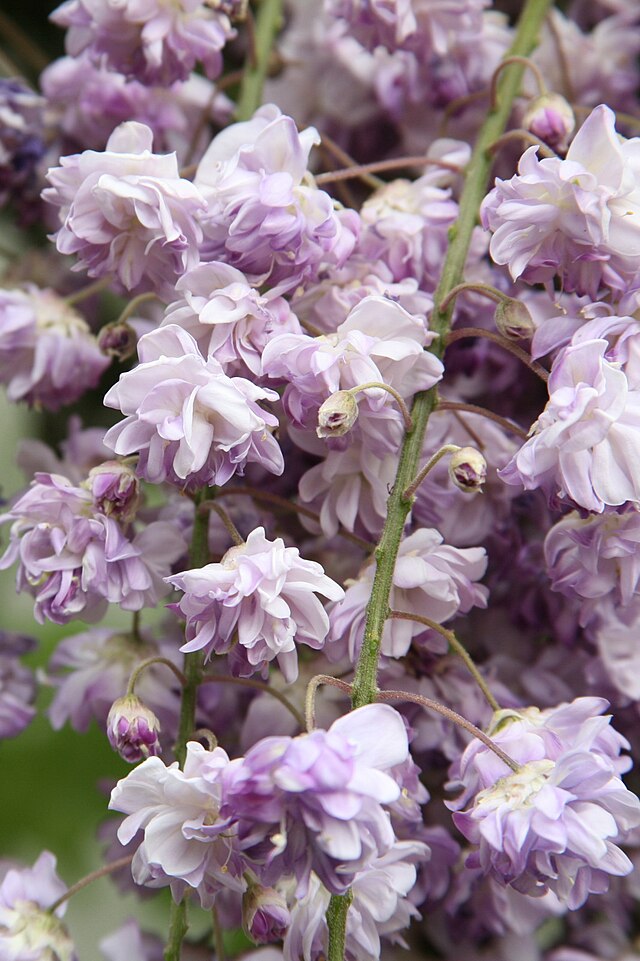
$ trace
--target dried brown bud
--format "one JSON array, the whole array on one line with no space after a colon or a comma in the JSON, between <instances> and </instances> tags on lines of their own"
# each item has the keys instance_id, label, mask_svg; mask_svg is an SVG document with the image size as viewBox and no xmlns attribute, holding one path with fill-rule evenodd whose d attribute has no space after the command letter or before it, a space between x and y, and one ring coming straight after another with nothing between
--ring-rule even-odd
<instances>
[{"instance_id":1,"label":"dried brown bud","mask_svg":"<svg viewBox=\"0 0 640 961\"><path fill-rule=\"evenodd\" d=\"M486 480L487 466L485 458L479 451L471 447L464 447L455 452L451 457L449 463L449 475L453 483L461 490L468 493L480 492Z\"/></svg>"},{"instance_id":2,"label":"dried brown bud","mask_svg":"<svg viewBox=\"0 0 640 961\"><path fill-rule=\"evenodd\" d=\"M528 308L522 301L511 298L498 303L494 317L497 330L504 336L512 340L529 339L535 331L535 326Z\"/></svg>"}]
</instances>

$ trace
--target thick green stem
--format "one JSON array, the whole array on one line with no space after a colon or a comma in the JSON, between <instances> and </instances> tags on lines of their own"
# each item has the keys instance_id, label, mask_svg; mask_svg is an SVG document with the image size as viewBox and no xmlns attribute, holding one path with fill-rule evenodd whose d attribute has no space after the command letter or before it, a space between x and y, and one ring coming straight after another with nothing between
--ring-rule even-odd
<instances>
[{"instance_id":1,"label":"thick green stem","mask_svg":"<svg viewBox=\"0 0 640 961\"><path fill-rule=\"evenodd\" d=\"M352 900L352 895L350 890L346 895L332 895L327 912L327 920L329 931L329 939L327 957L327 961L344 961L346 937L346 924L347 916Z\"/></svg>"},{"instance_id":2,"label":"thick green stem","mask_svg":"<svg viewBox=\"0 0 640 961\"><path fill-rule=\"evenodd\" d=\"M261 104L263 84L267 74L274 39L280 27L282 18L282 0L261 0L255 23L255 63L247 64L242 80L236 110L236 120L245 121L251 118L256 110Z\"/></svg>"},{"instance_id":3,"label":"thick green stem","mask_svg":"<svg viewBox=\"0 0 640 961\"><path fill-rule=\"evenodd\" d=\"M376 553L377 566L366 621L364 641L354 680L353 706L358 707L372 702L375 696L379 653L384 625L388 615L390 593L398 549L411 503L405 493L417 473L427 423L436 403L436 391L432 390L417 394L412 411L413 430L407 433L400 457L396 480L388 502L387 519ZM465 263L473 230L476 225L480 203L485 194L492 161L490 147L504 133L513 101L518 92L525 67L521 62L513 62L503 71L499 81L495 108L490 111L481 129L467 169L457 220L450 232L450 243L439 284L434 297L435 305L430 326L438 335L432 349L441 358L444 350L453 307L451 302L441 307L453 289L462 282ZM526 0L513 44L507 56L527 56L531 51L551 0Z\"/></svg>"},{"instance_id":4,"label":"thick green stem","mask_svg":"<svg viewBox=\"0 0 640 961\"><path fill-rule=\"evenodd\" d=\"M175 746L175 755L181 767L185 766L186 744L194 734L197 696L197 692L202 678L203 656L200 650L185 655L184 664L185 683L183 688L177 740ZM198 509L207 492L203 490L195 500L194 524L189 559L191 567L202 567L208 562L209 556L208 538L209 514L201 512ZM165 961L180 961L182 943L188 929L187 904L184 898L179 904L172 902L168 939L164 954Z\"/></svg>"}]
</instances>

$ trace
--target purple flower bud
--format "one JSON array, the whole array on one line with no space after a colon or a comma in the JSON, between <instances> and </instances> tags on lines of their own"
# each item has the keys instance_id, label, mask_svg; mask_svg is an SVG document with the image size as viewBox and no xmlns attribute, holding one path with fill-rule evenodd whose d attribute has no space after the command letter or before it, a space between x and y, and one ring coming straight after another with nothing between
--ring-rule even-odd
<instances>
[{"instance_id":1,"label":"purple flower bud","mask_svg":"<svg viewBox=\"0 0 640 961\"><path fill-rule=\"evenodd\" d=\"M259 884L252 884L243 896L243 927L248 936L257 944L264 944L282 940L289 926L290 915L285 898L278 891L271 887L264 887Z\"/></svg>"},{"instance_id":2,"label":"purple flower bud","mask_svg":"<svg viewBox=\"0 0 640 961\"><path fill-rule=\"evenodd\" d=\"M451 457L449 464L449 475L453 483L462 491L472 493L481 491L486 480L487 468L486 460L480 451L471 447L464 447L455 452Z\"/></svg>"},{"instance_id":3,"label":"purple flower bud","mask_svg":"<svg viewBox=\"0 0 640 961\"><path fill-rule=\"evenodd\" d=\"M496 308L494 318L497 330L505 337L512 340L517 340L530 338L536 329L529 310L524 302L511 298L499 303Z\"/></svg>"},{"instance_id":4,"label":"purple flower bud","mask_svg":"<svg viewBox=\"0 0 640 961\"><path fill-rule=\"evenodd\" d=\"M532 100L525 112L522 122L522 127L530 132L553 148L562 151L566 149L569 138L575 127L575 116L569 104L564 97L555 93L546 93Z\"/></svg>"},{"instance_id":5,"label":"purple flower bud","mask_svg":"<svg viewBox=\"0 0 640 961\"><path fill-rule=\"evenodd\" d=\"M119 520L126 523L132 520L137 510L139 499L139 482L133 469L128 465L118 460L107 461L91 470L88 478L84 485L92 494L94 504L100 512L108 516L113 516Z\"/></svg>"},{"instance_id":6,"label":"purple flower bud","mask_svg":"<svg viewBox=\"0 0 640 961\"><path fill-rule=\"evenodd\" d=\"M112 747L126 761L133 764L152 756L158 756L161 752L158 736L160 724L156 716L137 696L130 694L118 699L113 703L107 719L107 736Z\"/></svg>"},{"instance_id":7,"label":"purple flower bud","mask_svg":"<svg viewBox=\"0 0 640 961\"><path fill-rule=\"evenodd\" d=\"M318 426L316 430L317 436L321 438L334 437L341 437L350 431L358 417L358 405L353 394L348 391L340 390L331 395L320 407L318 413Z\"/></svg>"},{"instance_id":8,"label":"purple flower bud","mask_svg":"<svg viewBox=\"0 0 640 961\"><path fill-rule=\"evenodd\" d=\"M136 353L137 337L133 328L127 323L114 322L101 329L97 338L98 347L103 354L116 358L121 361L128 359Z\"/></svg>"}]
</instances>

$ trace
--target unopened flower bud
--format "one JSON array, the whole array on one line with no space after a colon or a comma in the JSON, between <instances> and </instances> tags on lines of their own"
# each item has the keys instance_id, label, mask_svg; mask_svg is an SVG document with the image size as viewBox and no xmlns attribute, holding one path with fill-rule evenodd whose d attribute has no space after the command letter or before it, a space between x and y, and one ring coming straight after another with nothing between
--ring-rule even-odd
<instances>
[{"instance_id":1,"label":"unopened flower bud","mask_svg":"<svg viewBox=\"0 0 640 961\"><path fill-rule=\"evenodd\" d=\"M351 430L358 417L358 405L352 393L348 391L337 391L328 398L321 406L318 413L318 419L317 436L322 438L343 436Z\"/></svg>"},{"instance_id":2,"label":"unopened flower bud","mask_svg":"<svg viewBox=\"0 0 640 961\"><path fill-rule=\"evenodd\" d=\"M494 317L497 330L504 336L513 340L527 339L531 337L536 329L528 307L521 301L511 298L497 304Z\"/></svg>"},{"instance_id":3,"label":"unopened flower bud","mask_svg":"<svg viewBox=\"0 0 640 961\"><path fill-rule=\"evenodd\" d=\"M158 756L161 752L158 736L160 729L160 722L154 713L135 695L127 695L116 700L112 705L107 720L107 736L112 747L129 763L137 763L151 756Z\"/></svg>"},{"instance_id":4,"label":"unopened flower bud","mask_svg":"<svg viewBox=\"0 0 640 961\"><path fill-rule=\"evenodd\" d=\"M96 506L104 515L113 516L126 523L134 517L137 509L139 498L139 481L132 468L123 462L114 460L105 462L91 470L84 485L92 494Z\"/></svg>"},{"instance_id":5,"label":"unopened flower bud","mask_svg":"<svg viewBox=\"0 0 640 961\"><path fill-rule=\"evenodd\" d=\"M103 354L123 361L136 354L137 336L135 331L128 323L116 321L103 327L97 335L98 346Z\"/></svg>"},{"instance_id":6,"label":"unopened flower bud","mask_svg":"<svg viewBox=\"0 0 640 961\"><path fill-rule=\"evenodd\" d=\"M481 491L486 479L487 465L484 457L477 449L470 447L465 447L460 449L451 456L449 463L449 475L453 483L461 490L469 493Z\"/></svg>"},{"instance_id":7,"label":"unopened flower bud","mask_svg":"<svg viewBox=\"0 0 640 961\"><path fill-rule=\"evenodd\" d=\"M546 93L531 100L523 117L522 126L551 147L562 151L566 150L570 136L575 127L575 117L572 109L564 97L555 93Z\"/></svg>"},{"instance_id":8,"label":"unopened flower bud","mask_svg":"<svg viewBox=\"0 0 640 961\"><path fill-rule=\"evenodd\" d=\"M290 924L290 914L284 897L273 888L263 886L259 884L251 884L243 896L242 912L243 916L243 927L248 936L257 944L265 944L279 941L283 938Z\"/></svg>"}]
</instances>

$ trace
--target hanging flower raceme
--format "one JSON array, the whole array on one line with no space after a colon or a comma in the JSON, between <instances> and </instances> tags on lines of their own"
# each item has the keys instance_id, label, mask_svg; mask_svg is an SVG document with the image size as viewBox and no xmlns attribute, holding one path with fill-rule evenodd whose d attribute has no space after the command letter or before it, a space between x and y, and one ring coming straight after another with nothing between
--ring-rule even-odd
<instances>
[{"instance_id":1,"label":"hanging flower raceme","mask_svg":"<svg viewBox=\"0 0 640 961\"><path fill-rule=\"evenodd\" d=\"M272 473L281 474L284 467L281 451L271 432L278 424L277 418L260 407L258 401L279 399L276 392L258 387L245 378L227 376L219 362L212 357L204 358L192 336L177 325L169 325L142 336L138 345L140 363L136 368L121 375L120 380L105 395L105 404L123 411L125 420L111 428L105 436L105 443L119 454L141 453L137 470L151 483L161 483L166 480L182 488L196 489L205 485L224 484L236 473L242 474L247 463L259 463Z\"/></svg>"},{"instance_id":2,"label":"hanging flower raceme","mask_svg":"<svg viewBox=\"0 0 640 961\"><path fill-rule=\"evenodd\" d=\"M10 544L0 560L0 569L5 569L18 559L17 589L29 591L35 598L34 615L40 624L46 619L62 625L79 616L88 621L100 620L110 602L118 604L125 610L135 611L154 604L169 591L163 580L173 562L183 554L186 546L183 538L173 525L160 521L152 523L130 540L124 533L117 522L97 509L89 492L73 485L61 475L37 474L31 486L0 519L0 523L12 523Z\"/></svg>"},{"instance_id":3,"label":"hanging flower raceme","mask_svg":"<svg viewBox=\"0 0 640 961\"><path fill-rule=\"evenodd\" d=\"M54 291L29 284L24 289L0 290L0 382L6 385L8 398L13 401L23 401L55 411L64 405L73 403L89 388L95 387L110 361L101 351L85 320Z\"/></svg>"},{"instance_id":4,"label":"hanging flower raceme","mask_svg":"<svg viewBox=\"0 0 640 961\"><path fill-rule=\"evenodd\" d=\"M56 247L62 254L76 254L79 260L73 269L86 269L90 277L115 279L125 291L171 294L177 278L199 262L198 248L203 235L199 222L207 203L192 182L180 177L176 154L152 154L153 132L146 125L131 121L118 126L109 138L104 152L89 151L61 158L59 167L51 168L46 176L51 186L43 191L43 198L59 209L60 228L55 235Z\"/></svg>"},{"instance_id":5,"label":"hanging flower raceme","mask_svg":"<svg viewBox=\"0 0 640 961\"><path fill-rule=\"evenodd\" d=\"M614 112L602 104L590 114L571 144L564 160L553 158L538 159L536 146L529 148L523 155L516 175L509 181L499 181L482 203L482 222L492 233L490 251L495 263L508 265L513 279L520 277L531 283L549 283L558 275L565 291L586 294L595 300L600 289L607 287L620 294L636 284L640 251L640 137L624 141L616 134Z\"/></svg>"},{"instance_id":6,"label":"hanging flower raceme","mask_svg":"<svg viewBox=\"0 0 640 961\"><path fill-rule=\"evenodd\" d=\"M517 762L519 770L513 771L480 741L473 741L461 758L459 772L463 793L451 806L456 825L477 848L466 863L471 867L477 866L520 891L535 896L552 890L571 910L581 906L589 894L606 892L610 876L626 876L633 866L617 844L629 829L640 826L640 800L626 788L619 775L632 763L619 752L630 745L610 725L610 716L600 716L609 704L601 698L578 698L574 702L541 712L536 708L496 715L491 736L497 745Z\"/></svg>"},{"instance_id":7,"label":"hanging flower raceme","mask_svg":"<svg viewBox=\"0 0 640 961\"><path fill-rule=\"evenodd\" d=\"M523 485L527 490L542 488L549 497L569 500L580 507L600 513L608 506L619 506L628 501L640 502L640 391L630 389L625 373L607 358L608 344L606 340L592 340L569 346L556 359L548 382L549 402L531 429L530 437L499 474L506 483Z\"/></svg>"},{"instance_id":8,"label":"hanging flower raceme","mask_svg":"<svg viewBox=\"0 0 640 961\"><path fill-rule=\"evenodd\" d=\"M368 705L338 719L327 731L316 730L298 737L268 737L255 744L244 757L231 762L223 776L225 800L223 812L237 821L240 845L246 855L252 858L264 884L272 884L284 875L294 875L297 881L297 898L306 895L313 870L330 893L343 894L349 887L355 875L393 847L395 836L383 806L398 799L401 789L387 771L408 758L406 729L400 715L388 705Z\"/></svg>"},{"instance_id":9,"label":"hanging flower raceme","mask_svg":"<svg viewBox=\"0 0 640 961\"><path fill-rule=\"evenodd\" d=\"M214 78L222 71L222 48L235 34L226 13L201 0L179 0L169 3L164 0L126 0L116 3L110 0L67 0L50 15L52 20L59 26L68 28L66 43L68 53L74 57L86 50L96 62L106 61L110 68L146 83L165 85L187 78L197 63L201 63L209 77Z\"/></svg>"},{"instance_id":10,"label":"hanging flower raceme","mask_svg":"<svg viewBox=\"0 0 640 961\"><path fill-rule=\"evenodd\" d=\"M341 209L326 192L317 188L307 170L310 149L320 140L317 131L311 127L298 134L294 121L273 105L263 105L249 121L230 126L216 136L199 164L194 183L208 202L208 210L202 222L205 236L201 259L224 261L243 271L251 282L259 286L267 282L281 291L293 289L302 281L316 278L321 265L340 266L352 252L359 230L359 218L355 211Z\"/></svg>"},{"instance_id":11,"label":"hanging flower raceme","mask_svg":"<svg viewBox=\"0 0 640 961\"><path fill-rule=\"evenodd\" d=\"M183 771L175 761L167 767L159 757L148 757L112 790L109 807L127 815L117 832L120 842L126 846L141 829L145 834L132 862L132 874L136 883L153 887L170 886L175 900L179 901L187 887L196 889L203 907L211 907L218 891L224 888L241 893L247 885L242 876L246 866L240 854L231 818L221 815L223 796L222 776L230 761L222 747L207 752L199 743L189 742Z\"/></svg>"},{"instance_id":12,"label":"hanging flower raceme","mask_svg":"<svg viewBox=\"0 0 640 961\"><path fill-rule=\"evenodd\" d=\"M326 575L319 564L302 559L297 548L286 547L282 539L268 540L263 528L256 528L248 537L246 543L230 548L220 562L172 576L167 580L185 593L176 607L187 620L187 642L180 650L187 652L204 649L208 658L213 653L228 653L232 672L247 677L258 671L267 674L269 663L275 659L287 682L294 682L298 673L297 644L302 643L317 650L323 647L329 628L329 619L316 593L335 601L345 597L342 588Z\"/></svg>"}]
</instances>

